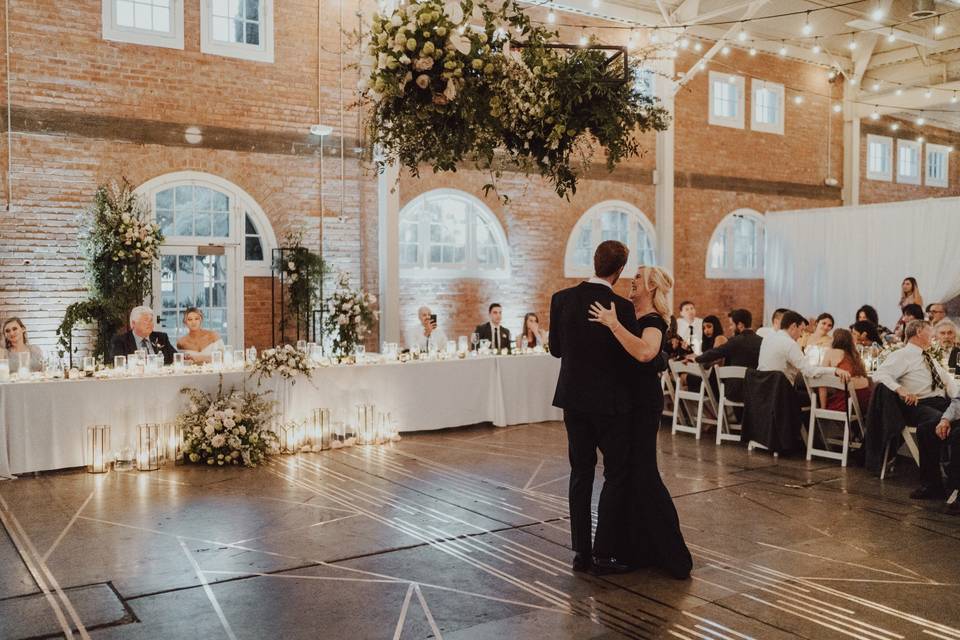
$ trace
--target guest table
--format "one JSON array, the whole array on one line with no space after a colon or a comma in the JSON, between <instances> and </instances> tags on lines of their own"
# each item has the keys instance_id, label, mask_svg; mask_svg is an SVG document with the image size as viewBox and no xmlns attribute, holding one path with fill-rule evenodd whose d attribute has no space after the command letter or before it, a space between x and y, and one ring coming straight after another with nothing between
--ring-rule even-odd
<instances>
[{"instance_id":1,"label":"guest table","mask_svg":"<svg viewBox=\"0 0 960 640\"><path fill-rule=\"evenodd\" d=\"M562 419L562 412L551 405L560 361L545 354L317 367L309 380L303 375L290 382L277 376L264 380L259 389L271 391L281 420L306 420L314 408L326 408L349 413L357 403L374 404L378 411L390 412L400 431L431 430L488 422L501 426ZM222 377L218 372L205 372L114 378L0 383L0 476L84 465L84 437L88 426L102 424L111 425L111 450L135 446L137 424L174 422L188 402L179 390L191 387L214 393ZM222 374L224 389L231 387L257 389L257 381L244 371L227 371Z\"/></svg>"}]
</instances>

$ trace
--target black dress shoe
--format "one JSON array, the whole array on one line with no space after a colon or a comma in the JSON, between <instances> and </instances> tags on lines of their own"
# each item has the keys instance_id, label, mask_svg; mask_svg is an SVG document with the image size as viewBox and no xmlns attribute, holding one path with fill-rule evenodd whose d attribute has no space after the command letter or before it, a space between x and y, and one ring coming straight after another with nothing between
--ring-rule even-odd
<instances>
[{"instance_id":1,"label":"black dress shoe","mask_svg":"<svg viewBox=\"0 0 960 640\"><path fill-rule=\"evenodd\" d=\"M592 558L590 554L577 553L573 561L572 566L573 571L578 572L588 572L593 569Z\"/></svg>"},{"instance_id":2,"label":"black dress shoe","mask_svg":"<svg viewBox=\"0 0 960 640\"><path fill-rule=\"evenodd\" d=\"M622 574L628 573L632 570L630 566L619 561L615 558L607 558L593 557L593 574L598 576Z\"/></svg>"},{"instance_id":3,"label":"black dress shoe","mask_svg":"<svg viewBox=\"0 0 960 640\"><path fill-rule=\"evenodd\" d=\"M946 492L942 486L922 486L910 493L910 498L915 500L932 499L938 499L942 500L946 498Z\"/></svg>"}]
</instances>

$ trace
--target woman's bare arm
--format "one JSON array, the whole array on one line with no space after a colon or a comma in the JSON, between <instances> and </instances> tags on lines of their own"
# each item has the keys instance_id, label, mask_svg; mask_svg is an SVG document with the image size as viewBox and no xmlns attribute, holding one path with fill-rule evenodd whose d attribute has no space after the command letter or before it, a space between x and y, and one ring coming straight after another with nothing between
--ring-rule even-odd
<instances>
[{"instance_id":1,"label":"woman's bare arm","mask_svg":"<svg viewBox=\"0 0 960 640\"><path fill-rule=\"evenodd\" d=\"M644 328L641 338L635 335L622 326L617 317L613 302L608 310L598 303L594 303L591 307L589 321L599 322L610 328L614 336L631 356L641 362L649 362L659 355L663 336L662 330L652 327Z\"/></svg>"}]
</instances>

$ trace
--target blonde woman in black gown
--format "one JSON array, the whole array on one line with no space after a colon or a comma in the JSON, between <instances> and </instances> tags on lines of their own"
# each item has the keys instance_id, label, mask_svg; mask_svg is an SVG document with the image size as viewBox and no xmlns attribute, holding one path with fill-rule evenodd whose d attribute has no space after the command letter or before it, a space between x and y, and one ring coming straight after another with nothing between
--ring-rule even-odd
<instances>
[{"instance_id":1,"label":"blonde woman in black gown","mask_svg":"<svg viewBox=\"0 0 960 640\"><path fill-rule=\"evenodd\" d=\"M641 332L639 337L626 330L618 320L614 308L607 309L596 302L591 309L592 320L608 326L623 347L638 363L636 374L636 389L641 398L631 442L632 471L627 501L628 522L617 557L634 566L657 566L679 580L688 578L692 567L692 559L681 532L677 513L669 493L663 483L657 465L657 436L663 411L663 395L658 375L662 368L662 342L667 331L669 315L668 296L674 281L665 270L654 266L640 266L632 283L630 297L634 304Z\"/></svg>"}]
</instances>

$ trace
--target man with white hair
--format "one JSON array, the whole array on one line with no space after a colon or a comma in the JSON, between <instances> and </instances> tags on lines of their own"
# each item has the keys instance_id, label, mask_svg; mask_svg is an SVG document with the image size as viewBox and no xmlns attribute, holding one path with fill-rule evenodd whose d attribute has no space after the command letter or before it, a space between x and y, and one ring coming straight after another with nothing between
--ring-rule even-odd
<instances>
[{"instance_id":1,"label":"man with white hair","mask_svg":"<svg viewBox=\"0 0 960 640\"><path fill-rule=\"evenodd\" d=\"M960 369L960 344L958 344L958 330L956 324L948 318L944 318L937 322L934 326L937 341L948 355L947 368L955 370Z\"/></svg>"},{"instance_id":2,"label":"man with white hair","mask_svg":"<svg viewBox=\"0 0 960 640\"><path fill-rule=\"evenodd\" d=\"M420 351L425 352L432 350L441 351L446 348L447 338L444 332L437 326L437 316L433 314L430 308L426 306L421 306L418 311L418 315L420 326L413 330L408 337L407 346L410 348L419 347Z\"/></svg>"},{"instance_id":3,"label":"man with white hair","mask_svg":"<svg viewBox=\"0 0 960 640\"><path fill-rule=\"evenodd\" d=\"M111 356L130 355L140 349L144 350L148 355L158 354L163 356L165 364L171 364L176 351L170 342L166 333L154 331L154 311L147 306L138 306L131 311L129 318L130 331L114 337L111 343Z\"/></svg>"}]
</instances>

